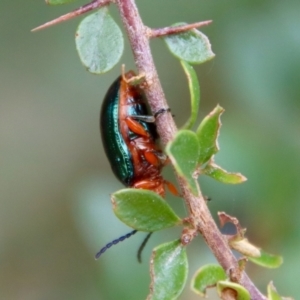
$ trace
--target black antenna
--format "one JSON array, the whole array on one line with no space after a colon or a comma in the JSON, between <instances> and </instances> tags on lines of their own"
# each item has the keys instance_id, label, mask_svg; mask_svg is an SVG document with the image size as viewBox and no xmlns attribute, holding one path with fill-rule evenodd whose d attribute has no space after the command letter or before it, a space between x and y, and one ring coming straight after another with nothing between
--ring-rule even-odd
<instances>
[{"instance_id":1,"label":"black antenna","mask_svg":"<svg viewBox=\"0 0 300 300\"><path fill-rule=\"evenodd\" d=\"M97 259L108 249L112 246L117 244L130 237L136 233L138 231L136 230L131 231L133 232L127 233L127 234L122 236L117 239L116 239L109 243L105 246L95 255L95 259Z\"/></svg>"},{"instance_id":2,"label":"black antenna","mask_svg":"<svg viewBox=\"0 0 300 300\"><path fill-rule=\"evenodd\" d=\"M142 252L146 245L153 232L149 232L141 244L138 250L137 255L138 262L141 263L142 261L141 256Z\"/></svg>"}]
</instances>

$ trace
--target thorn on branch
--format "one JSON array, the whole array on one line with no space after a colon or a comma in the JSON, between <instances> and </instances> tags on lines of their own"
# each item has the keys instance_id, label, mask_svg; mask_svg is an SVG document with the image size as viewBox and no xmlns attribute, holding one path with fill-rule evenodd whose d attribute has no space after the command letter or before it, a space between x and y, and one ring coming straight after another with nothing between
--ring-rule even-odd
<instances>
[{"instance_id":1,"label":"thorn on branch","mask_svg":"<svg viewBox=\"0 0 300 300\"><path fill-rule=\"evenodd\" d=\"M172 34L176 34L181 33L186 31L204 26L206 26L212 23L212 20L208 20L206 21L198 22L190 24L188 24L177 26L173 26L161 28L153 29L148 28L147 31L147 33L149 38L159 37Z\"/></svg>"},{"instance_id":2,"label":"thorn on branch","mask_svg":"<svg viewBox=\"0 0 300 300\"><path fill-rule=\"evenodd\" d=\"M90 11L107 5L111 3L113 1L111 0L93 0L93 1L85 5L78 8L73 11L59 17L46 23L35 28L30 31L34 32L60 23L71 19Z\"/></svg>"}]
</instances>

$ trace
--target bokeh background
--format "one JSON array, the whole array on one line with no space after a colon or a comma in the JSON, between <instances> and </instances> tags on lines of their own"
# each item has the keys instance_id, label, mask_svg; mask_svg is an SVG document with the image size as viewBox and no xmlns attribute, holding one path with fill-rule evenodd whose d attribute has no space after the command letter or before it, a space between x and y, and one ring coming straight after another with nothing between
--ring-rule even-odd
<instances>
[{"instance_id":1,"label":"bokeh background","mask_svg":"<svg viewBox=\"0 0 300 300\"><path fill-rule=\"evenodd\" d=\"M136 251L145 234L140 233L106 253L99 261L94 261L94 254L106 243L130 230L113 215L109 198L111 193L123 187L112 174L101 144L98 123L100 105L107 89L120 72L120 64L107 74L100 76L91 75L82 66L75 50L74 35L81 18L32 34L31 29L85 3L81 0L65 6L49 7L41 0L0 0L0 154L0 299L9 300L73 299L138 300L146 298L149 284L149 257L153 246L178 238L179 229L157 232L150 241L143 255L143 264L137 264ZM220 139L221 150L215 160L228 170L242 172L249 180L238 187L223 185L208 178L201 179L202 189L213 200L209 203L214 217L222 210L239 218L251 241L269 252L284 255L284 265L273 271L248 264L246 271L264 293L269 280L273 280L280 294L296 297L299 293L300 259L300 186L299 182L300 124L300 4L299 0L282 1L262 0L258 1L182 0L137 1L142 17L147 26L162 27L180 21L191 22L213 19L213 24L203 30L211 41L216 57L213 61L196 67L201 86L201 119L218 103L225 108ZM178 125L182 125L189 115L189 95L185 78L177 60L171 56L161 39L152 42L153 53L164 89ZM191 276L200 265L216 262L199 236L188 248ZM168 195L167 200L182 217L186 212L181 200ZM129 69L134 67L130 50L126 41L126 50L121 61ZM180 299L198 299L187 287ZM111 12L120 25L116 8L112 6ZM171 172L166 171L166 177L172 178Z\"/></svg>"}]
</instances>

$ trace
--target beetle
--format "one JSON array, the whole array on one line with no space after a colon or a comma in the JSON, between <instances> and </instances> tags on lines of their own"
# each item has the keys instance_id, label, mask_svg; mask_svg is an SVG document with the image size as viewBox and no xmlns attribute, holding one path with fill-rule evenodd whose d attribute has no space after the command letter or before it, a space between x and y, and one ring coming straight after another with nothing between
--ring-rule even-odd
<instances>
[{"instance_id":1,"label":"beetle","mask_svg":"<svg viewBox=\"0 0 300 300\"><path fill-rule=\"evenodd\" d=\"M178 195L177 191L173 184L163 179L161 172L162 168L168 160L156 143L158 137L154 123L155 119L149 112L149 108L141 90L138 86L130 84L129 79L135 76L134 71L130 71L125 74L118 77L109 89L104 99L101 110L100 119L100 128L103 145L112 169L116 177L127 187L139 188L151 190L157 193L163 197L165 196L165 185L173 194Z\"/></svg>"},{"instance_id":2,"label":"beetle","mask_svg":"<svg viewBox=\"0 0 300 300\"><path fill-rule=\"evenodd\" d=\"M163 153L157 144L158 137L154 123L155 117L151 115L145 98L139 86L130 83L130 79L136 76L132 70L124 74L117 78L112 84L105 95L100 114L100 128L102 140L105 152L115 176L127 187L146 189L151 190L163 197L165 196L165 187L166 185L172 194L178 195L176 187L162 177L161 172L164 165L168 162L167 158ZM138 231L135 230L109 243L100 250L96 255L96 259L100 257L107 249L123 240L128 238ZM147 235L138 252L138 260L141 261L141 252L152 232ZM170 109L161 109L154 116L169 110Z\"/></svg>"}]
</instances>

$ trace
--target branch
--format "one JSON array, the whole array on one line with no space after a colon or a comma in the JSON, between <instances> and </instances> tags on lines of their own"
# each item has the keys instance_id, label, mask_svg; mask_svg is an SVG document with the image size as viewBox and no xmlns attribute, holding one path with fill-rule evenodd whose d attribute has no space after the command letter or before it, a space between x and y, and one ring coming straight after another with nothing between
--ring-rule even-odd
<instances>
[{"instance_id":1,"label":"branch","mask_svg":"<svg viewBox=\"0 0 300 300\"><path fill-rule=\"evenodd\" d=\"M204 21L195 23L182 25L178 26L172 26L163 28L153 29L148 28L148 36L151 38L155 37L159 37L172 34L176 34L180 33L193 29L201 27L206 26L212 23L212 20L207 20L209 21Z\"/></svg>"},{"instance_id":2,"label":"branch","mask_svg":"<svg viewBox=\"0 0 300 300\"><path fill-rule=\"evenodd\" d=\"M252 300L265 300L265 298L250 280L245 272L240 271L237 261L223 236L218 229L209 211L202 195L195 197L182 179L178 177L178 181L181 187L183 196L189 210L191 223L203 236L206 242L214 254L220 264L230 276L232 280L241 284L249 291ZM139 74L145 74L145 88L144 90L153 114L163 108L168 107L151 54L147 30L141 19L136 6L134 0L115 0L117 5L125 28L127 32ZM171 114L165 113L158 116L156 123L158 132L164 145L173 139L177 129Z\"/></svg>"},{"instance_id":3,"label":"branch","mask_svg":"<svg viewBox=\"0 0 300 300\"><path fill-rule=\"evenodd\" d=\"M90 11L100 7L106 6L112 2L112 0L93 0L92 2L78 8L71 12L61 16L44 24L37 27L31 30L33 32L52 26L71 19Z\"/></svg>"}]
</instances>

